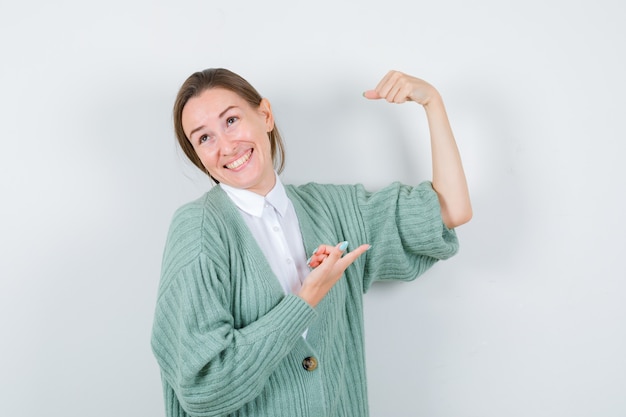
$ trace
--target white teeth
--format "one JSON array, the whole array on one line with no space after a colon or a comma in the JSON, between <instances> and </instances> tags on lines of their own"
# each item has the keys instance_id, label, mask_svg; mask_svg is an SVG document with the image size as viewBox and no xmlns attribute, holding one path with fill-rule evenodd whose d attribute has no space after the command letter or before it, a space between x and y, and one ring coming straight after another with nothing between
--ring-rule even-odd
<instances>
[{"instance_id":1,"label":"white teeth","mask_svg":"<svg viewBox=\"0 0 626 417\"><path fill-rule=\"evenodd\" d=\"M243 156L237 160L227 165L225 165L226 168L231 169L235 169L243 164L249 160L251 155L251 151L249 151Z\"/></svg>"}]
</instances>

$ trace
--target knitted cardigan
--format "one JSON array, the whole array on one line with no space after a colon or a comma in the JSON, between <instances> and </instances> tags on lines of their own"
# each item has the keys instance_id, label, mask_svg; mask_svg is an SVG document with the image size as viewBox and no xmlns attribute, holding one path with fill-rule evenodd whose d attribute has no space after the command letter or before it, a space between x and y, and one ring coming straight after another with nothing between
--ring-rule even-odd
<instances>
[{"instance_id":1,"label":"knitted cardigan","mask_svg":"<svg viewBox=\"0 0 626 417\"><path fill-rule=\"evenodd\" d=\"M315 309L296 295L285 295L263 254L236 207L220 187L214 187L201 198L183 206L175 213L167 239L152 334L152 347L161 371L167 417L204 416L306 417L368 416L368 409L364 347L362 296L375 280L413 280L439 260L451 257L458 249L456 234L442 223L438 198L428 181L415 187L395 183L373 194L359 185L329 185L311 184L285 187L297 213L306 253L311 254L319 245L348 241L352 248L367 242L372 248L354 262ZM305 359L313 358L318 362L315 370L302 365ZM305 340L302 335L306 328L308 332Z\"/></svg>"}]
</instances>

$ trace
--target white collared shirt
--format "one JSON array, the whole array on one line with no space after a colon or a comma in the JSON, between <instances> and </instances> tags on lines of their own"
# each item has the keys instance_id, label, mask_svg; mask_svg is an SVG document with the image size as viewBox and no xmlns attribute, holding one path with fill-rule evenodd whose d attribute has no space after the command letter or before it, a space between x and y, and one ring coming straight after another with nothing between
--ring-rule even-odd
<instances>
[{"instance_id":1,"label":"white collared shirt","mask_svg":"<svg viewBox=\"0 0 626 417\"><path fill-rule=\"evenodd\" d=\"M286 294L297 294L305 277L309 274L310 270L306 263L307 258L305 251L297 217L292 203L287 196L283 185L277 174L274 188L264 197L251 191L235 188L221 183L219 184L239 209L249 229L259 245Z\"/></svg>"}]
</instances>

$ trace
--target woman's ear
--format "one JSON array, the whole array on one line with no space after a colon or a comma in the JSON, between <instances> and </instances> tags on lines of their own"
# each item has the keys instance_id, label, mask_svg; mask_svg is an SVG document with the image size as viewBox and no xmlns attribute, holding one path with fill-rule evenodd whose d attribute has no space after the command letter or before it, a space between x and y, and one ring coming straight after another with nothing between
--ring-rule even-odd
<instances>
[{"instance_id":1,"label":"woman's ear","mask_svg":"<svg viewBox=\"0 0 626 417\"><path fill-rule=\"evenodd\" d=\"M266 126L267 132L273 131L274 127L274 120L270 102L267 98L263 98L259 106L259 111L263 114Z\"/></svg>"}]
</instances>

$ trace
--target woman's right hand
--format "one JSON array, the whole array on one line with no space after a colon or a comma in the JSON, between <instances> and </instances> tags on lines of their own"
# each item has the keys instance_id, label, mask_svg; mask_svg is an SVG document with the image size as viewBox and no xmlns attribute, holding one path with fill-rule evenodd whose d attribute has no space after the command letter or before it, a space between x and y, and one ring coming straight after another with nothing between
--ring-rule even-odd
<instances>
[{"instance_id":1,"label":"woman's right hand","mask_svg":"<svg viewBox=\"0 0 626 417\"><path fill-rule=\"evenodd\" d=\"M357 258L370 248L370 245L366 244L360 246L342 257L347 247L347 242L343 242L335 246L325 245L318 247L309 264L314 268L302 283L302 287L298 294L303 299L314 308L321 301L340 278L349 265L353 263Z\"/></svg>"}]
</instances>

